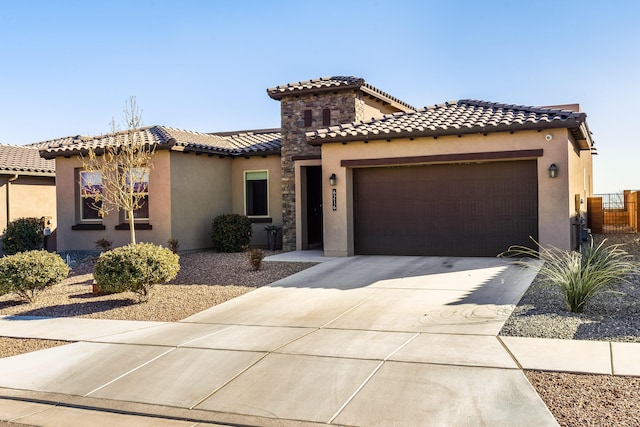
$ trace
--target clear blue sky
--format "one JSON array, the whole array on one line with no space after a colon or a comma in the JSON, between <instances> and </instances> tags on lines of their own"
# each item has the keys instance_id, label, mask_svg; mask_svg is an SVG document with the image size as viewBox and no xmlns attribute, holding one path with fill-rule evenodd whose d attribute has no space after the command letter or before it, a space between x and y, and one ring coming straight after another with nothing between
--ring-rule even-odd
<instances>
[{"instance_id":1,"label":"clear blue sky","mask_svg":"<svg viewBox=\"0 0 640 427\"><path fill-rule=\"evenodd\" d=\"M202 132L224 131L279 126L279 103L266 96L266 87L330 75L355 75L417 107L464 98L528 105L579 103L587 115L600 155L595 158L595 192L610 192L640 188L640 151L638 147L637 114L640 97L640 1L570 1L474 0L278 1L130 0L124 1L0 0L0 143L21 145L76 134L100 134L108 131L111 118L122 119L122 108L128 96L136 96L146 125L158 124Z\"/></svg>"}]
</instances>

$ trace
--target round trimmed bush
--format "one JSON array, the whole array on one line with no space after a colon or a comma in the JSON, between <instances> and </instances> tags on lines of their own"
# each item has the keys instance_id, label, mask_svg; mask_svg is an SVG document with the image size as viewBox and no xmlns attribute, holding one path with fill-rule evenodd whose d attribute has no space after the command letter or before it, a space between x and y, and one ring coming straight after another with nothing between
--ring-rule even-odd
<instances>
[{"instance_id":1,"label":"round trimmed bush","mask_svg":"<svg viewBox=\"0 0 640 427\"><path fill-rule=\"evenodd\" d=\"M8 223L3 235L3 248L6 255L11 255L22 252L41 249L43 242L43 223L40 218L30 217L17 219Z\"/></svg>"},{"instance_id":2,"label":"round trimmed bush","mask_svg":"<svg viewBox=\"0 0 640 427\"><path fill-rule=\"evenodd\" d=\"M7 293L15 293L22 299L28 302L33 302L41 291L55 284L59 283L67 277L69 273L69 268L58 254L52 253L42 250L37 250L33 251L26 251L0 258L0 294Z\"/></svg>"},{"instance_id":3,"label":"round trimmed bush","mask_svg":"<svg viewBox=\"0 0 640 427\"><path fill-rule=\"evenodd\" d=\"M214 249L218 251L227 253L232 252L243 252L250 242L252 235L252 225L250 220L247 216L236 214L223 214L216 217L213 222L211 236L213 243Z\"/></svg>"},{"instance_id":4,"label":"round trimmed bush","mask_svg":"<svg viewBox=\"0 0 640 427\"><path fill-rule=\"evenodd\" d=\"M167 248L149 243L138 243L121 247L102 253L99 257L94 267L94 278L99 289L108 293L118 293L128 291L137 293L141 301L147 301L153 285L167 282L175 278L180 268L179 263L179 256Z\"/></svg>"}]
</instances>

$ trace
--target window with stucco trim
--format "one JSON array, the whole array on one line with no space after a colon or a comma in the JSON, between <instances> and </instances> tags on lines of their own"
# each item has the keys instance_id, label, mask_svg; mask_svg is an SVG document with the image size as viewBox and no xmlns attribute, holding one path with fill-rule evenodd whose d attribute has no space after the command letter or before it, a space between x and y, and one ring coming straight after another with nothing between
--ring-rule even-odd
<instances>
[{"instance_id":1,"label":"window with stucco trim","mask_svg":"<svg viewBox=\"0 0 640 427\"><path fill-rule=\"evenodd\" d=\"M251 217L263 217L268 216L268 170L263 170L259 171L244 171L245 189L245 215Z\"/></svg>"},{"instance_id":2,"label":"window with stucco trim","mask_svg":"<svg viewBox=\"0 0 640 427\"><path fill-rule=\"evenodd\" d=\"M101 210L102 206L102 201L100 200L102 192L102 177L100 172L92 171L79 171L79 220L85 222L102 222Z\"/></svg>"},{"instance_id":3,"label":"window with stucco trim","mask_svg":"<svg viewBox=\"0 0 640 427\"><path fill-rule=\"evenodd\" d=\"M127 185L133 183L135 191L143 194L142 200L140 202L141 207L134 211L134 221L149 221L149 175L147 170L142 168L135 168L130 171L130 177L127 177ZM125 211L124 220L128 222L129 216Z\"/></svg>"}]
</instances>

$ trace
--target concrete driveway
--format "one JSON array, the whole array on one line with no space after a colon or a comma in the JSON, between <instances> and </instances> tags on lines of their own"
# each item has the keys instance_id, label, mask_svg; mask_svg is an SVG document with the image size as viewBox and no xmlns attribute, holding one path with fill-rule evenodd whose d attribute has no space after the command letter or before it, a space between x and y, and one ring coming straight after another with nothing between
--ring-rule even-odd
<instances>
[{"instance_id":1,"label":"concrete driveway","mask_svg":"<svg viewBox=\"0 0 640 427\"><path fill-rule=\"evenodd\" d=\"M480 426L538 426L558 425L496 335L537 272L491 258L404 257L359 257L332 260L175 323L145 324L124 332L97 334L78 343L0 360L0 387L27 390L38 393L62 393L115 408L124 403L144 406L147 413L161 407L163 413L173 410L182 417L248 425L280 425L314 423L361 426L415 425Z\"/></svg>"}]
</instances>

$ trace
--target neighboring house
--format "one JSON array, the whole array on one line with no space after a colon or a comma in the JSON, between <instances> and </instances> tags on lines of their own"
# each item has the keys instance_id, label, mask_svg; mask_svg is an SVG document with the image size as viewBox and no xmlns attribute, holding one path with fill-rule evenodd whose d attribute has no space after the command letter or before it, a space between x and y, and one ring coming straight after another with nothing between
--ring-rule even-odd
<instances>
[{"instance_id":1,"label":"neighboring house","mask_svg":"<svg viewBox=\"0 0 640 427\"><path fill-rule=\"evenodd\" d=\"M43 218L44 225L50 230L51 235L46 238L46 249L55 250L56 246L56 200L55 177L55 161L42 159L36 146L22 146L0 145L0 225L2 233L6 228L8 222L24 217L32 217Z\"/></svg>"},{"instance_id":2,"label":"neighboring house","mask_svg":"<svg viewBox=\"0 0 640 427\"><path fill-rule=\"evenodd\" d=\"M156 146L154 168L149 177L149 203L144 218L137 219L140 240L163 244L170 238L177 238L183 251L208 247L211 222L218 214L231 212L249 215L254 222L254 245L266 245L265 224L282 225L284 250L323 248L327 256L347 256L359 254L495 256L513 244L531 244L531 239L563 249L574 248L577 237L576 214L584 215L586 198L592 195L592 168L593 142L584 115L577 105L529 107L468 100L456 101L418 109L354 77L331 77L268 88L268 96L281 102L281 129L205 134L158 126L139 129L142 138ZM40 143L42 157L57 160L58 250L92 250L94 241L104 237L120 246L129 240L123 215L100 219L83 207L81 163L77 155L90 147L102 147L108 139L104 136L66 138Z\"/></svg>"}]
</instances>

